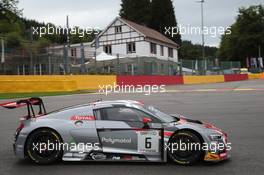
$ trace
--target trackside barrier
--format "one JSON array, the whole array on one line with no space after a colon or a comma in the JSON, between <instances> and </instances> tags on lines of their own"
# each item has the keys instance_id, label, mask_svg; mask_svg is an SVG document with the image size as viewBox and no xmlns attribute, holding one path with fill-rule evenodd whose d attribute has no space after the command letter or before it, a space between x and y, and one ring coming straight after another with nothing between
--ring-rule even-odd
<instances>
[{"instance_id":1,"label":"trackside barrier","mask_svg":"<svg viewBox=\"0 0 264 175\"><path fill-rule=\"evenodd\" d=\"M264 79L264 73L263 73L260 78L263 79Z\"/></svg>"},{"instance_id":2,"label":"trackside barrier","mask_svg":"<svg viewBox=\"0 0 264 175\"><path fill-rule=\"evenodd\" d=\"M76 83L75 81L67 80L62 80L58 81L54 80L15 80L17 81L9 80L1 80L0 83L1 83L0 88L0 93L14 93L33 92L59 92L66 91L64 92L71 91L76 91L77 89Z\"/></svg>"},{"instance_id":3,"label":"trackside barrier","mask_svg":"<svg viewBox=\"0 0 264 175\"><path fill-rule=\"evenodd\" d=\"M0 76L0 93L25 92L56 92L86 90L97 90L99 87L99 85L112 84L116 83L116 76L102 76L96 75L78 76L70 75L68 76Z\"/></svg>"},{"instance_id":4,"label":"trackside barrier","mask_svg":"<svg viewBox=\"0 0 264 175\"><path fill-rule=\"evenodd\" d=\"M99 85L114 85L112 84L116 83L116 76L112 76L96 75L77 75L73 76L70 76L70 79L76 81L77 85L77 89L80 90L95 90L99 89Z\"/></svg>"},{"instance_id":5,"label":"trackside barrier","mask_svg":"<svg viewBox=\"0 0 264 175\"><path fill-rule=\"evenodd\" d=\"M174 85L183 84L183 76L117 76L117 84L120 85Z\"/></svg>"},{"instance_id":6,"label":"trackside barrier","mask_svg":"<svg viewBox=\"0 0 264 175\"><path fill-rule=\"evenodd\" d=\"M235 75L231 74L233 75L229 74L231 75L225 75L224 74L225 82L238 81L248 80L249 78L248 79L248 74L233 74Z\"/></svg>"},{"instance_id":7,"label":"trackside barrier","mask_svg":"<svg viewBox=\"0 0 264 175\"><path fill-rule=\"evenodd\" d=\"M221 83L225 81L224 76L222 75L215 75L213 76L184 76L183 78L184 80L184 84L200 84L215 83Z\"/></svg>"},{"instance_id":8,"label":"trackside barrier","mask_svg":"<svg viewBox=\"0 0 264 175\"><path fill-rule=\"evenodd\" d=\"M261 79L261 76L264 74L259 73L261 74L248 74L248 78L249 80L256 79Z\"/></svg>"},{"instance_id":9,"label":"trackside barrier","mask_svg":"<svg viewBox=\"0 0 264 175\"><path fill-rule=\"evenodd\" d=\"M91 75L74 75L62 76L58 75L50 76L0 76L0 93L37 92L56 92L86 90L98 90L99 86L108 85L115 85L113 84L122 85L169 85L192 84L217 83L234 81L238 81L252 79L264 79L264 74L238 74L236 75L225 75L203 76L144 76L113 76Z\"/></svg>"}]
</instances>

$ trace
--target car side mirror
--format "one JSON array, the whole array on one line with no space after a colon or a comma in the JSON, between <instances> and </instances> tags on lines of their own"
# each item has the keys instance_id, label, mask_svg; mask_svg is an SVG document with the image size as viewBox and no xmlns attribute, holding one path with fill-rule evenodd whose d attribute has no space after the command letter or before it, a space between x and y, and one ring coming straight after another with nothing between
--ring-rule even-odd
<instances>
[{"instance_id":1,"label":"car side mirror","mask_svg":"<svg viewBox=\"0 0 264 175\"><path fill-rule=\"evenodd\" d=\"M143 121L144 124L147 124L153 121L149 118L145 117L144 116Z\"/></svg>"}]
</instances>

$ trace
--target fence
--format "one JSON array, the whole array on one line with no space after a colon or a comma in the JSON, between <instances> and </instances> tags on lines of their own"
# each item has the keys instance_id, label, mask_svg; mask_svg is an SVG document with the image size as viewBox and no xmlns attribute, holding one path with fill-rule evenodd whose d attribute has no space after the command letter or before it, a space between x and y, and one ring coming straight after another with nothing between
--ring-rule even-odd
<instances>
[{"instance_id":1,"label":"fence","mask_svg":"<svg viewBox=\"0 0 264 175\"><path fill-rule=\"evenodd\" d=\"M27 51L23 50L11 50L5 53L5 59L0 68L0 73L6 75L46 75L85 74L105 74L128 75L177 75L181 74L180 69L181 71L180 64L170 59L165 59L161 60L154 57L144 57L135 55L131 56L118 54L107 55L103 55L104 59L100 58L95 58L95 52L83 49L80 53L75 50L71 49L66 49L62 47L57 47L57 48L42 50L36 53L31 53ZM97 57L102 53L96 52Z\"/></svg>"},{"instance_id":2,"label":"fence","mask_svg":"<svg viewBox=\"0 0 264 175\"><path fill-rule=\"evenodd\" d=\"M189 75L198 75L205 74L212 75L231 74L235 74L240 73L241 65L241 63L237 61L226 61L220 62L217 60L212 61L210 60L183 60L185 59L179 61L182 63L183 73Z\"/></svg>"},{"instance_id":3,"label":"fence","mask_svg":"<svg viewBox=\"0 0 264 175\"><path fill-rule=\"evenodd\" d=\"M102 60L98 58L95 59L95 55L101 54L93 51L85 49L75 50L77 49L68 49L62 46L58 46L51 49L44 49L32 52L27 50L8 50L5 54L5 60L1 63L0 70L0 74L9 75L58 75L73 74L77 75L84 74L102 74L109 75L107 74L124 75L197 75L206 74L210 75L229 74L239 73L241 66L240 62L224 62L205 60L207 61L197 60L187 60L183 59L176 62L169 58L163 59L158 59L154 57L148 57L132 55L134 56L115 54L109 55L105 55L105 59Z\"/></svg>"}]
</instances>

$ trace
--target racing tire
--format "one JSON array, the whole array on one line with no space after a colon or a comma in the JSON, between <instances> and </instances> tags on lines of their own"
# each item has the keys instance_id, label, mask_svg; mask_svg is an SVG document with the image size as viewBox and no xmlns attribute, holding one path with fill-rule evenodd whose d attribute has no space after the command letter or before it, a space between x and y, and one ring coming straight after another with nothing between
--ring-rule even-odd
<instances>
[{"instance_id":1,"label":"racing tire","mask_svg":"<svg viewBox=\"0 0 264 175\"><path fill-rule=\"evenodd\" d=\"M61 146L62 140L58 133L53 130L49 129L39 129L30 134L27 140L25 149L26 153L26 154L30 159L32 161L38 164L44 165L47 164L51 164L60 161L62 157L63 153L62 147Z\"/></svg>"},{"instance_id":2,"label":"racing tire","mask_svg":"<svg viewBox=\"0 0 264 175\"><path fill-rule=\"evenodd\" d=\"M178 131L180 132L176 132L174 135L173 134L169 140L170 149L168 151L168 155L169 159L178 164L185 165L191 165L196 163L201 160L203 153L204 152L200 149L202 146L202 142L200 138L194 133L190 131ZM200 147L189 146L189 150L188 147L184 147L184 144L188 146L189 145L196 145L200 144ZM181 148L179 147L182 146ZM174 149L171 148L173 147Z\"/></svg>"}]
</instances>

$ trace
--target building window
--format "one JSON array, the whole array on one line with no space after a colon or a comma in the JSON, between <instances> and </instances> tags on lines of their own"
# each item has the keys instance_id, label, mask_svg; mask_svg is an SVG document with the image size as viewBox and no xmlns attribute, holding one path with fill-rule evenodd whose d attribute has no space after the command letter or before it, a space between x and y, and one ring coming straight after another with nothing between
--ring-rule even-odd
<instances>
[{"instance_id":1,"label":"building window","mask_svg":"<svg viewBox=\"0 0 264 175\"><path fill-rule=\"evenodd\" d=\"M107 45L105 46L104 47L104 52L108 54L112 54L112 46L111 45Z\"/></svg>"},{"instance_id":2,"label":"building window","mask_svg":"<svg viewBox=\"0 0 264 175\"><path fill-rule=\"evenodd\" d=\"M154 43L150 43L150 50L151 54L156 54L157 52L157 45Z\"/></svg>"},{"instance_id":3,"label":"building window","mask_svg":"<svg viewBox=\"0 0 264 175\"><path fill-rule=\"evenodd\" d=\"M173 50L172 48L168 48L168 57L173 58L174 57Z\"/></svg>"},{"instance_id":4,"label":"building window","mask_svg":"<svg viewBox=\"0 0 264 175\"><path fill-rule=\"evenodd\" d=\"M132 43L127 43L127 53L135 53L136 51L136 46L135 42L130 42Z\"/></svg>"},{"instance_id":5,"label":"building window","mask_svg":"<svg viewBox=\"0 0 264 175\"><path fill-rule=\"evenodd\" d=\"M72 57L76 57L77 55L77 49L76 48L72 48L71 51L71 55Z\"/></svg>"},{"instance_id":6,"label":"building window","mask_svg":"<svg viewBox=\"0 0 264 175\"><path fill-rule=\"evenodd\" d=\"M160 45L160 55L163 56L164 56L164 46L162 45Z\"/></svg>"},{"instance_id":7,"label":"building window","mask_svg":"<svg viewBox=\"0 0 264 175\"><path fill-rule=\"evenodd\" d=\"M115 33L122 33L122 26L115 26Z\"/></svg>"}]
</instances>

